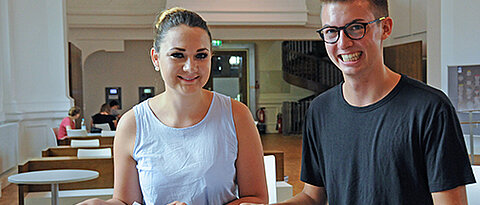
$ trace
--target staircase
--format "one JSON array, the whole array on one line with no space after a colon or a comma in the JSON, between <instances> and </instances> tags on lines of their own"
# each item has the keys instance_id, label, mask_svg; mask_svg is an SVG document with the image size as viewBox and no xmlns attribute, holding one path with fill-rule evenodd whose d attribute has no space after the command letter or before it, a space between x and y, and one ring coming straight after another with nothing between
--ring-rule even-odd
<instances>
[{"instance_id":1,"label":"staircase","mask_svg":"<svg viewBox=\"0 0 480 205\"><path fill-rule=\"evenodd\" d=\"M285 81L293 85L314 91L316 95L305 98L296 102L282 102L282 131L284 135L301 134L305 113L311 101L317 95L321 93L343 81L343 77L340 71L330 60L324 46L324 43L320 41L284 41L282 44L282 63L283 77Z\"/></svg>"},{"instance_id":2,"label":"staircase","mask_svg":"<svg viewBox=\"0 0 480 205\"><path fill-rule=\"evenodd\" d=\"M324 46L324 43L320 41L284 41L282 44L282 67L284 80L291 84L316 92L318 94L340 83L343 79L342 73L340 71L329 59Z\"/></svg>"}]
</instances>

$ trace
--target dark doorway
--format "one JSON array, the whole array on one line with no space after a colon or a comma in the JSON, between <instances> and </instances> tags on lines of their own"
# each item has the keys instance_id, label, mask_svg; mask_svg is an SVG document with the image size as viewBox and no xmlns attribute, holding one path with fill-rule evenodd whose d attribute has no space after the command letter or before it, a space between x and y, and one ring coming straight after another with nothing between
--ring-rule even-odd
<instances>
[{"instance_id":1,"label":"dark doorway","mask_svg":"<svg viewBox=\"0 0 480 205\"><path fill-rule=\"evenodd\" d=\"M212 58L212 68L210 77L207 83L203 88L221 93L239 101L247 105L248 100L247 97L248 91L247 70L246 66L247 64L246 51L214 51L214 54Z\"/></svg>"}]
</instances>

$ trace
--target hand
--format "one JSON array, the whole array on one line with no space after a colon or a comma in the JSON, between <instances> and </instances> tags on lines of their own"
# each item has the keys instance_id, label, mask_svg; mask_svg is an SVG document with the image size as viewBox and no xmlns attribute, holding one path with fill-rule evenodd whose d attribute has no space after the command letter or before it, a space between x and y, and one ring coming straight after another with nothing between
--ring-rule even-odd
<instances>
[{"instance_id":1,"label":"hand","mask_svg":"<svg viewBox=\"0 0 480 205\"><path fill-rule=\"evenodd\" d=\"M188 205L186 203L177 201L175 201L168 204L169 205Z\"/></svg>"},{"instance_id":2,"label":"hand","mask_svg":"<svg viewBox=\"0 0 480 205\"><path fill-rule=\"evenodd\" d=\"M92 198L94 199L89 199L85 201L79 203L76 205L102 205L106 204L106 202L102 200L97 198Z\"/></svg>"}]
</instances>

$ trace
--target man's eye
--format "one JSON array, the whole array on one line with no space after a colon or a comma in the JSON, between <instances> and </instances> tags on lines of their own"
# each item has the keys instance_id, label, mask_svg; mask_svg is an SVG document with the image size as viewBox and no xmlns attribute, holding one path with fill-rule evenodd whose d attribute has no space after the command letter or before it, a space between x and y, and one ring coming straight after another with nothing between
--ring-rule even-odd
<instances>
[{"instance_id":1,"label":"man's eye","mask_svg":"<svg viewBox=\"0 0 480 205\"><path fill-rule=\"evenodd\" d=\"M174 58L182 58L185 56L181 53L173 53L170 55Z\"/></svg>"},{"instance_id":2,"label":"man's eye","mask_svg":"<svg viewBox=\"0 0 480 205\"><path fill-rule=\"evenodd\" d=\"M326 35L331 34L336 34L338 31L336 29L330 28L331 29L326 29L324 30L324 34L328 34Z\"/></svg>"},{"instance_id":3,"label":"man's eye","mask_svg":"<svg viewBox=\"0 0 480 205\"><path fill-rule=\"evenodd\" d=\"M349 25L349 30L353 31L362 30L364 29L364 26L361 24L354 24L350 26Z\"/></svg>"},{"instance_id":4,"label":"man's eye","mask_svg":"<svg viewBox=\"0 0 480 205\"><path fill-rule=\"evenodd\" d=\"M204 59L208 57L208 54L206 53L200 53L196 55L196 58L199 59Z\"/></svg>"}]
</instances>

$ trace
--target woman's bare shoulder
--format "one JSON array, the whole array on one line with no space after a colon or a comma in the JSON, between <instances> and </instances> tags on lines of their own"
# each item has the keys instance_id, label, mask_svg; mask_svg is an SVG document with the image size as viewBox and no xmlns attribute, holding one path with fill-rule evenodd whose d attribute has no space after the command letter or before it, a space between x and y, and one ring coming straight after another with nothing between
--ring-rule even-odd
<instances>
[{"instance_id":1,"label":"woman's bare shoulder","mask_svg":"<svg viewBox=\"0 0 480 205\"><path fill-rule=\"evenodd\" d=\"M128 110L120 119L117 128L114 141L115 145L115 149L120 148L120 149L127 148L129 153L133 153L133 147L135 142L136 134L136 123L135 114L133 110Z\"/></svg>"}]
</instances>

